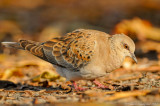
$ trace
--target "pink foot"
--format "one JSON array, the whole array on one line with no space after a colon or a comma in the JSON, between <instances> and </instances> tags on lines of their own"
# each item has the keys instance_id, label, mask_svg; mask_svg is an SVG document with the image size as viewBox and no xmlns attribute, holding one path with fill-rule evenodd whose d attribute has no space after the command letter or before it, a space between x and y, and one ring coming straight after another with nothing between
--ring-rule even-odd
<instances>
[{"instance_id":1,"label":"pink foot","mask_svg":"<svg viewBox=\"0 0 160 106\"><path fill-rule=\"evenodd\" d=\"M75 81L73 81L73 85L76 91L83 91L88 89L86 88L78 87Z\"/></svg>"},{"instance_id":2,"label":"pink foot","mask_svg":"<svg viewBox=\"0 0 160 106\"><path fill-rule=\"evenodd\" d=\"M106 86L95 80L92 82L99 87L97 88L100 88L105 89L110 87Z\"/></svg>"}]
</instances>

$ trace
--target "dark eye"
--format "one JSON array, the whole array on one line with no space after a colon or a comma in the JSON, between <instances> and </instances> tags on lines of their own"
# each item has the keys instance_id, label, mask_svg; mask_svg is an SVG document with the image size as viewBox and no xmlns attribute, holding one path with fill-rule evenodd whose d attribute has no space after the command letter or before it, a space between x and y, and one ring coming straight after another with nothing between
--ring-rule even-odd
<instances>
[{"instance_id":1,"label":"dark eye","mask_svg":"<svg viewBox=\"0 0 160 106\"><path fill-rule=\"evenodd\" d=\"M129 46L126 44L123 45L125 49L129 50Z\"/></svg>"}]
</instances>

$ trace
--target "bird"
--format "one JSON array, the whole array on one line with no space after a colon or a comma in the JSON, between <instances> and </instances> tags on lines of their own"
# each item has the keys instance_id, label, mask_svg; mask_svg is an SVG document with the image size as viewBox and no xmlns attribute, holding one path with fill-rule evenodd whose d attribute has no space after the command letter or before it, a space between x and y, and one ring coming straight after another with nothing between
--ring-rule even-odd
<instances>
[{"instance_id":1,"label":"bird","mask_svg":"<svg viewBox=\"0 0 160 106\"><path fill-rule=\"evenodd\" d=\"M131 38L124 34L118 34L110 35L104 32L96 30L90 29L77 29L73 31L68 33L64 36L58 37L45 42L39 42L28 40L19 40L19 42L2 42L2 45L13 48L20 49L28 51L32 54L52 64L56 69L56 70L60 75L61 76L66 78L66 81L70 81L74 84L73 85L76 90L84 90L84 89L78 86L75 81L82 80L93 80L94 83L100 87L105 88L102 84L97 81L96 82L96 78L102 77L115 70L116 69L120 68L123 62L126 57L131 57L137 64L137 60L135 54L134 55L135 50L135 46L134 42Z\"/></svg>"}]
</instances>

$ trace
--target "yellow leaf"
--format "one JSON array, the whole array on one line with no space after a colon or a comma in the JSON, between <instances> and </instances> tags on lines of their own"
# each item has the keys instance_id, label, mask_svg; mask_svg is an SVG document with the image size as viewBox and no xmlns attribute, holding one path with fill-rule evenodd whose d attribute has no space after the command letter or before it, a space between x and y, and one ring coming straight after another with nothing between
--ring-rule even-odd
<instances>
[{"instance_id":1,"label":"yellow leaf","mask_svg":"<svg viewBox=\"0 0 160 106\"><path fill-rule=\"evenodd\" d=\"M60 78L60 77L57 73L53 72L50 72L46 71L44 72L40 75L37 76L32 79L33 82L40 82L44 79L52 81L56 81L55 80Z\"/></svg>"}]
</instances>

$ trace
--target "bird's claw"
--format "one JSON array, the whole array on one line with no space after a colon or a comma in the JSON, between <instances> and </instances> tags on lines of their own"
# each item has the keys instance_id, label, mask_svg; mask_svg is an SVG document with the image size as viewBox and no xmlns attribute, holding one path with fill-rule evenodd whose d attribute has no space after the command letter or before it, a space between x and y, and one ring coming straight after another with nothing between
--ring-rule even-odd
<instances>
[{"instance_id":1,"label":"bird's claw","mask_svg":"<svg viewBox=\"0 0 160 106\"><path fill-rule=\"evenodd\" d=\"M94 81L93 80L94 84L98 86L97 88L105 89L109 89L109 87L104 85L99 82L95 80Z\"/></svg>"}]
</instances>

